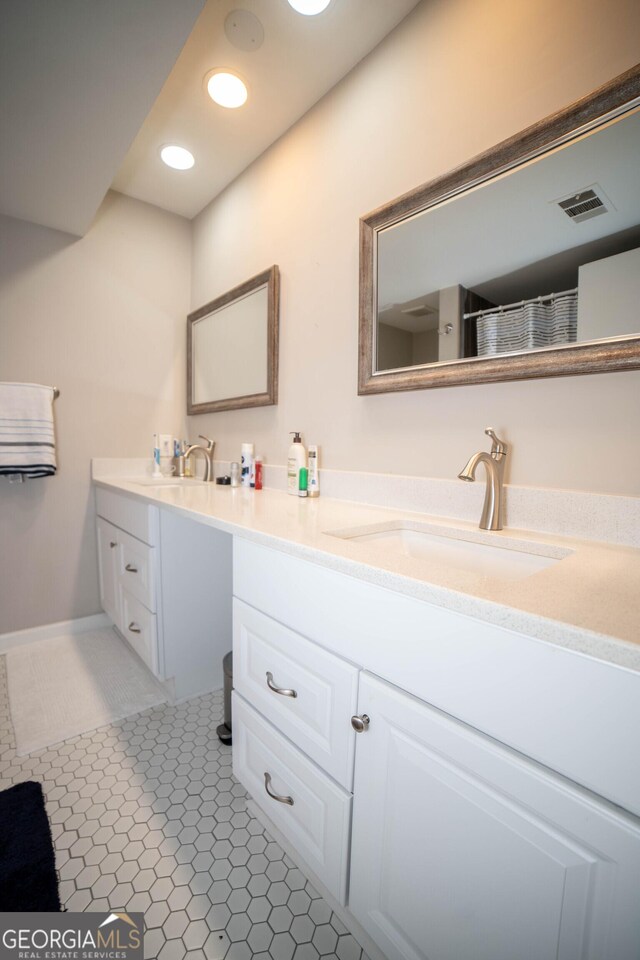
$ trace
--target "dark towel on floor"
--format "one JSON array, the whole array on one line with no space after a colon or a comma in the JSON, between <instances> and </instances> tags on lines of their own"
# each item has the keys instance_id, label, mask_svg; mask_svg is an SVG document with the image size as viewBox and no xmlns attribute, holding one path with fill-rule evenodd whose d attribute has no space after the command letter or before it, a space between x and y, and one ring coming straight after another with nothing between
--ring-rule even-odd
<instances>
[{"instance_id":1,"label":"dark towel on floor","mask_svg":"<svg viewBox=\"0 0 640 960\"><path fill-rule=\"evenodd\" d=\"M0 911L61 911L59 895L53 844L41 785L36 782L24 782L0 792Z\"/></svg>"}]
</instances>

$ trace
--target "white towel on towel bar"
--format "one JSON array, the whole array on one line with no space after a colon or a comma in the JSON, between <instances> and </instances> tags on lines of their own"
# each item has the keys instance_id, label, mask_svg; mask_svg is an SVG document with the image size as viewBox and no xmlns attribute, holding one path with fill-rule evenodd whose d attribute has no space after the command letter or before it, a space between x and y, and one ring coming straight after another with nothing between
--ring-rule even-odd
<instances>
[{"instance_id":1,"label":"white towel on towel bar","mask_svg":"<svg viewBox=\"0 0 640 960\"><path fill-rule=\"evenodd\" d=\"M1 382L0 387L0 476L18 476L26 478L55 475L56 465L53 411L54 388L37 384Z\"/></svg>"}]
</instances>

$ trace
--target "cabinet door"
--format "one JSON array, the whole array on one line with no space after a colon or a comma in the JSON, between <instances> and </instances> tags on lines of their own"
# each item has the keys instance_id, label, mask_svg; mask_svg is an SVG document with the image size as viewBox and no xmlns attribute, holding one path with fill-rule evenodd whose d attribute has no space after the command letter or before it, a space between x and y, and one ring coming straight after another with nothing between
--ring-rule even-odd
<instances>
[{"instance_id":1,"label":"cabinet door","mask_svg":"<svg viewBox=\"0 0 640 960\"><path fill-rule=\"evenodd\" d=\"M101 604L104 610L115 624L119 626L121 617L118 576L119 570L119 539L120 531L111 524L99 516L97 522L97 535L99 570L99 583Z\"/></svg>"},{"instance_id":2,"label":"cabinet door","mask_svg":"<svg viewBox=\"0 0 640 960\"><path fill-rule=\"evenodd\" d=\"M640 949L640 822L518 754L393 687L364 674L360 686L359 711L371 717L368 730L357 735L350 896L350 910L391 960L637 960Z\"/></svg>"}]
</instances>

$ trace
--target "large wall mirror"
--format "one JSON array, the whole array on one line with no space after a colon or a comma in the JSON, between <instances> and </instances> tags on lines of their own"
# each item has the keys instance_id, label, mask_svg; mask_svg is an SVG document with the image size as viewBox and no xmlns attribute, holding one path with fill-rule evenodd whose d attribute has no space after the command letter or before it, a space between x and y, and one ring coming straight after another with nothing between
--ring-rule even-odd
<instances>
[{"instance_id":1,"label":"large wall mirror","mask_svg":"<svg viewBox=\"0 0 640 960\"><path fill-rule=\"evenodd\" d=\"M278 368L279 268L275 265L193 312L187 318L187 407L189 415L273 404L277 403Z\"/></svg>"},{"instance_id":2,"label":"large wall mirror","mask_svg":"<svg viewBox=\"0 0 640 960\"><path fill-rule=\"evenodd\" d=\"M640 368L640 65L572 106L445 175L384 206L360 221L360 327L359 392L363 394L463 384Z\"/></svg>"}]
</instances>

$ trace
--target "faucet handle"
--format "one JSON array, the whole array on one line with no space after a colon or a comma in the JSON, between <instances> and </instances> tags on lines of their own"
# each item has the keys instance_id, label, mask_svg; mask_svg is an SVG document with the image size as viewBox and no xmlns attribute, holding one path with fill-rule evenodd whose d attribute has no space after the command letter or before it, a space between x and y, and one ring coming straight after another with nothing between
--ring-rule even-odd
<instances>
[{"instance_id":1,"label":"faucet handle","mask_svg":"<svg viewBox=\"0 0 640 960\"><path fill-rule=\"evenodd\" d=\"M491 456L496 459L506 455L508 451L508 445L503 441L498 438L493 428L488 426L485 430L485 434L491 438L492 440Z\"/></svg>"},{"instance_id":2,"label":"faucet handle","mask_svg":"<svg viewBox=\"0 0 640 960\"><path fill-rule=\"evenodd\" d=\"M215 441L213 441L207 437L203 435L199 435L199 438L204 440L207 442L208 446L208 450L210 453L213 449L215 445Z\"/></svg>"}]
</instances>

